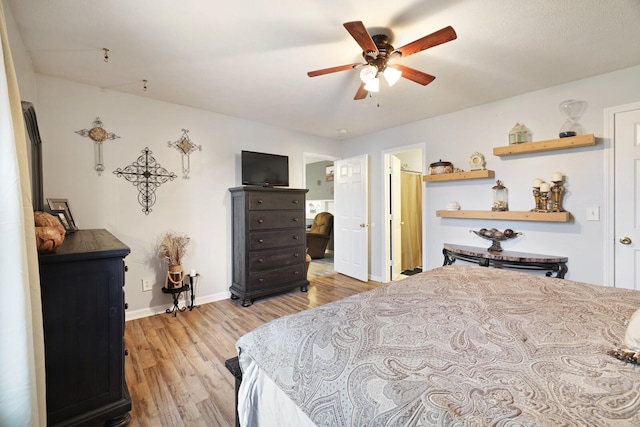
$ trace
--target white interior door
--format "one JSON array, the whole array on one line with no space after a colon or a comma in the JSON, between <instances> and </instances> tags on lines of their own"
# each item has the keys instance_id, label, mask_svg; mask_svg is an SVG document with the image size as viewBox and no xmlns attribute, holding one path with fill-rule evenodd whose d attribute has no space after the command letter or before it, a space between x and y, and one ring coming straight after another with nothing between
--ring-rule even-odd
<instances>
[{"instance_id":1,"label":"white interior door","mask_svg":"<svg viewBox=\"0 0 640 427\"><path fill-rule=\"evenodd\" d=\"M615 287L640 290L640 146L640 109L615 113L614 121L615 149L615 190L614 201L615 223L614 227L615 239L614 245L615 269Z\"/></svg>"},{"instance_id":2,"label":"white interior door","mask_svg":"<svg viewBox=\"0 0 640 427\"><path fill-rule=\"evenodd\" d=\"M390 158L390 190L391 198L390 202L391 209L390 216L392 249L391 260L391 280L396 280L402 271L402 220L401 199L401 162L399 158L392 155Z\"/></svg>"},{"instance_id":3,"label":"white interior door","mask_svg":"<svg viewBox=\"0 0 640 427\"><path fill-rule=\"evenodd\" d=\"M334 190L335 204L334 227L334 267L335 271L365 282L368 281L369 238L368 219L368 155L360 156L336 161L334 171Z\"/></svg>"}]
</instances>

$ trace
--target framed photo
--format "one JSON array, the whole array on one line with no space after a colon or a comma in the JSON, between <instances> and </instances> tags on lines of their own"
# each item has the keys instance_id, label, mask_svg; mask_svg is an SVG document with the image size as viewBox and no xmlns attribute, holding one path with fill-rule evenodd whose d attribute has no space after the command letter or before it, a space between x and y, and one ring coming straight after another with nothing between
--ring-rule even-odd
<instances>
[{"instance_id":1,"label":"framed photo","mask_svg":"<svg viewBox=\"0 0 640 427\"><path fill-rule=\"evenodd\" d=\"M68 216L67 215L67 211L65 210L59 210L55 211L52 211L52 214L58 218L63 226L64 226L66 233L66 234L73 233L76 229L71 225L72 223Z\"/></svg>"},{"instance_id":2,"label":"framed photo","mask_svg":"<svg viewBox=\"0 0 640 427\"><path fill-rule=\"evenodd\" d=\"M332 165L326 167L326 180L327 182L332 181L334 181L334 165Z\"/></svg>"},{"instance_id":3,"label":"framed photo","mask_svg":"<svg viewBox=\"0 0 640 427\"><path fill-rule=\"evenodd\" d=\"M51 198L47 198L47 202L51 211L54 216L58 217L67 231L68 232L72 232L79 229L76 223L70 208L69 204L68 199ZM64 215L60 215L61 212Z\"/></svg>"}]
</instances>

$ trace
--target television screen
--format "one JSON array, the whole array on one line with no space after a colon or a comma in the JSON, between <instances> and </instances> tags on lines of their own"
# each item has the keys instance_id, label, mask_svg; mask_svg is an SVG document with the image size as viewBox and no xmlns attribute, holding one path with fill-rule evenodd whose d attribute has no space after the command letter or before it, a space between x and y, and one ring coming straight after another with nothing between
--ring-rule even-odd
<instances>
[{"instance_id":1,"label":"television screen","mask_svg":"<svg viewBox=\"0 0 640 427\"><path fill-rule=\"evenodd\" d=\"M241 151L241 161L242 185L257 185L269 187L274 186L289 186L288 156L247 151Z\"/></svg>"}]
</instances>

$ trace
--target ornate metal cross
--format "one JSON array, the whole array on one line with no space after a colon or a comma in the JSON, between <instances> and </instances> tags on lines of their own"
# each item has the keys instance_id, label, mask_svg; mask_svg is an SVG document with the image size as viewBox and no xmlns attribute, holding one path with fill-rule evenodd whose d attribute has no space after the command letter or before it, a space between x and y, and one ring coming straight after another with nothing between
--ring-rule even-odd
<instances>
[{"instance_id":1,"label":"ornate metal cross","mask_svg":"<svg viewBox=\"0 0 640 427\"><path fill-rule=\"evenodd\" d=\"M94 150L95 164L94 168L100 176L104 170L103 155L102 143L107 140L113 140L120 137L112 132L108 132L103 128L103 124L97 116L96 119L93 123L93 128L89 129L84 129L74 132L82 136L88 137L94 141Z\"/></svg>"},{"instance_id":2,"label":"ornate metal cross","mask_svg":"<svg viewBox=\"0 0 640 427\"><path fill-rule=\"evenodd\" d=\"M183 133L181 137L177 141L173 142L168 142L168 145L174 147L179 150L182 154L182 161L183 179L189 179L190 167L190 158L189 156L192 151L199 150L201 151L201 146L193 144L188 135L189 129L182 129Z\"/></svg>"},{"instance_id":3,"label":"ornate metal cross","mask_svg":"<svg viewBox=\"0 0 640 427\"><path fill-rule=\"evenodd\" d=\"M119 168L113 172L119 177L123 177L137 187L139 192L138 199L139 203L143 206L143 212L147 215L152 211L151 206L155 205L156 197L155 192L158 187L165 182L174 180L177 176L173 172L169 172L159 164L153 156L151 156L152 152L146 147L136 161L122 169Z\"/></svg>"}]
</instances>

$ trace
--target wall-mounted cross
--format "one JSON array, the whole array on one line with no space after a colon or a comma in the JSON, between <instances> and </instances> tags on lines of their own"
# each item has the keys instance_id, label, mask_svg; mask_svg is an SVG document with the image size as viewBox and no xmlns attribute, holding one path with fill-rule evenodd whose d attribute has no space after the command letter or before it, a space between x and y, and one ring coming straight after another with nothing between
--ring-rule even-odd
<instances>
[{"instance_id":1,"label":"wall-mounted cross","mask_svg":"<svg viewBox=\"0 0 640 427\"><path fill-rule=\"evenodd\" d=\"M107 140L112 140L120 137L112 132L108 132L102 127L103 124L98 116L93 123L93 128L89 129L84 129L74 132L82 136L87 137L94 141L94 150L95 164L94 168L100 176L103 170L104 172L103 152L102 143Z\"/></svg>"},{"instance_id":2,"label":"wall-mounted cross","mask_svg":"<svg viewBox=\"0 0 640 427\"><path fill-rule=\"evenodd\" d=\"M174 180L177 176L173 172L169 172L159 164L153 156L151 156L152 152L146 147L136 161L122 169L119 168L113 172L119 177L123 177L137 187L139 192L138 201L143 208L143 212L147 215L152 211L151 206L155 205L156 197L155 192L158 187L165 182Z\"/></svg>"},{"instance_id":3,"label":"wall-mounted cross","mask_svg":"<svg viewBox=\"0 0 640 427\"><path fill-rule=\"evenodd\" d=\"M177 141L173 142L168 142L168 145L174 147L179 150L182 154L182 161L183 179L189 179L190 167L190 153L193 151L202 149L200 145L194 144L190 139L188 135L189 129L182 129L183 133L181 137Z\"/></svg>"}]
</instances>

